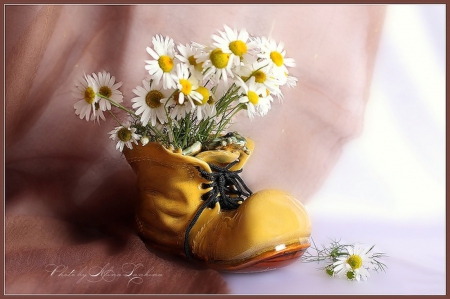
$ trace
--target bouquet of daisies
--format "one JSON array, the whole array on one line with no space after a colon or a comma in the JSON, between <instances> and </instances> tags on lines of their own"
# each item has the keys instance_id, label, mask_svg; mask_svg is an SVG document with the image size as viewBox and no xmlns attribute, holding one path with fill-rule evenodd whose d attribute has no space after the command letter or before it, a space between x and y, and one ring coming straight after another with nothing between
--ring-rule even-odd
<instances>
[{"instance_id":1,"label":"bouquet of daisies","mask_svg":"<svg viewBox=\"0 0 450 299\"><path fill-rule=\"evenodd\" d=\"M212 45L204 45L197 43L175 45L173 39L158 34L152 38L153 47L147 47L147 51L150 56L145 65L148 75L133 91L135 97L131 99L132 104L130 109L123 105L123 96L120 90L123 82L116 82L115 77L105 71L84 76L77 84L73 95L79 99L74 106L76 115L87 121L96 121L105 120L105 113L110 114L119 125L109 133L111 139L117 141L117 149L122 151L125 145L130 149L140 141L143 146L149 142L158 142L169 148L178 149L185 149L196 144L204 145L222 135L229 126L234 115L243 109L250 118L267 115L275 98L280 101L284 98L280 88L285 85L291 87L296 85L297 78L289 75L288 68L295 66L294 59L285 57L284 43L277 43L270 38L250 36L245 29L238 31L225 25L224 30L212 35ZM126 111L128 118L124 121L120 120L113 111L113 107Z\"/></svg>"}]
</instances>

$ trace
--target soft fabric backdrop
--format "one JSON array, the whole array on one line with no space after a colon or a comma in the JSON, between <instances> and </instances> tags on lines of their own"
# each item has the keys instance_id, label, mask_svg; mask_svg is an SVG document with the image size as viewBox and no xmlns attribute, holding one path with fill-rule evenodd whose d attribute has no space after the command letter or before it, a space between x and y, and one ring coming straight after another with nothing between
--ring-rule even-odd
<instances>
[{"instance_id":1,"label":"soft fabric backdrop","mask_svg":"<svg viewBox=\"0 0 450 299\"><path fill-rule=\"evenodd\" d=\"M253 191L269 188L279 188L291 193L305 204L323 183L339 157L345 144L361 133L379 39L383 26L385 7L358 5L199 5L95 6L9 6L5 7L6 27L6 293L217 293L229 291L218 272L192 269L182 262L163 258L147 250L131 229L133 214L132 205L135 197L134 174L107 135L114 125L112 118L100 125L80 120L75 116L73 106L75 101L70 92L75 80L83 74L107 70L123 83L122 89L126 101L132 97L132 90L145 77L144 60L150 58L145 50L154 34L170 35L178 43L196 42L209 44L211 35L226 24L237 29L246 28L251 34L268 36L284 42L287 56L296 59L297 66L291 73L299 79L297 87L284 90L284 103L275 103L268 116L251 121L242 115L237 118L234 129L255 141L256 148L242 175ZM154 274L162 274L128 288L126 281L89 283L85 281L78 283L75 277L51 275L47 265L67 265L68 271L107 265L119 271L123 263L141 263Z\"/></svg>"}]
</instances>

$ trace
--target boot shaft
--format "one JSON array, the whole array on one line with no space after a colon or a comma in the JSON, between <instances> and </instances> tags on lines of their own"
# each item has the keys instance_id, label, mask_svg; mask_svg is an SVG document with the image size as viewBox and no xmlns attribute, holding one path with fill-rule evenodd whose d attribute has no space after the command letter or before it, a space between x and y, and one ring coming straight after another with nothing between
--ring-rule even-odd
<instances>
[{"instance_id":1,"label":"boot shaft","mask_svg":"<svg viewBox=\"0 0 450 299\"><path fill-rule=\"evenodd\" d=\"M202 201L202 197L208 190L203 189L202 185L208 182L199 173L197 167L210 172L210 167L202 160L172 152L157 143L150 143L145 146L137 146L131 150L124 149L125 157L137 176L137 185L139 197L136 209L136 218L141 235L147 239L155 241L160 245L182 250L184 239L184 233L189 223Z\"/></svg>"}]
</instances>

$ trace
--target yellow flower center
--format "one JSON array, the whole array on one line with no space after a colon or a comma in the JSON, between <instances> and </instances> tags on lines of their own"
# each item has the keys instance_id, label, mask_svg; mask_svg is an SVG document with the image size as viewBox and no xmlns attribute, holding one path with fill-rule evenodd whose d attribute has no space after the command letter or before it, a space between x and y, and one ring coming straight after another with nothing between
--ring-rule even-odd
<instances>
[{"instance_id":1,"label":"yellow flower center","mask_svg":"<svg viewBox=\"0 0 450 299\"><path fill-rule=\"evenodd\" d=\"M210 97L210 93L208 89L202 86L200 86L196 91L200 93L202 96L202 102L200 103L196 101L193 102L197 105L203 105L208 102Z\"/></svg>"},{"instance_id":2,"label":"yellow flower center","mask_svg":"<svg viewBox=\"0 0 450 299\"><path fill-rule=\"evenodd\" d=\"M94 88L88 87L85 90L84 95L84 99L88 104L92 104L94 102L95 98L95 93L93 89Z\"/></svg>"},{"instance_id":3,"label":"yellow flower center","mask_svg":"<svg viewBox=\"0 0 450 299\"><path fill-rule=\"evenodd\" d=\"M197 63L195 58L194 55L192 55L188 57L188 61L190 64L191 65L195 66Z\"/></svg>"},{"instance_id":4,"label":"yellow flower center","mask_svg":"<svg viewBox=\"0 0 450 299\"><path fill-rule=\"evenodd\" d=\"M215 67L220 69L224 68L228 65L229 59L230 54L223 53L221 49L217 48L218 49L215 49L211 52L210 57L212 63Z\"/></svg>"},{"instance_id":5,"label":"yellow flower center","mask_svg":"<svg viewBox=\"0 0 450 299\"><path fill-rule=\"evenodd\" d=\"M160 91L156 90L152 90L148 92L145 98L146 104L151 108L157 108L161 106L162 105L160 101L160 100L164 98L163 94Z\"/></svg>"},{"instance_id":6,"label":"yellow flower center","mask_svg":"<svg viewBox=\"0 0 450 299\"><path fill-rule=\"evenodd\" d=\"M200 72L202 71L202 67L203 63L197 63L197 61L194 56L195 55L192 55L188 57L189 64L193 66L194 66L195 69Z\"/></svg>"},{"instance_id":7,"label":"yellow flower center","mask_svg":"<svg viewBox=\"0 0 450 299\"><path fill-rule=\"evenodd\" d=\"M283 59L282 55L278 52L276 51L274 51L270 53L270 57L273 62L279 67L283 65Z\"/></svg>"},{"instance_id":8,"label":"yellow flower center","mask_svg":"<svg viewBox=\"0 0 450 299\"><path fill-rule=\"evenodd\" d=\"M111 89L107 86L101 86L99 90L99 94L100 94L105 97L110 98L112 94L112 93Z\"/></svg>"},{"instance_id":9,"label":"yellow flower center","mask_svg":"<svg viewBox=\"0 0 450 299\"><path fill-rule=\"evenodd\" d=\"M229 48L232 52L234 54L237 56L241 56L246 53L247 53L247 47L245 43L239 40L235 40L237 41L234 41L229 44Z\"/></svg>"},{"instance_id":10,"label":"yellow flower center","mask_svg":"<svg viewBox=\"0 0 450 299\"><path fill-rule=\"evenodd\" d=\"M266 78L266 74L263 71L259 70L257 71L256 71L252 74L255 78L255 82L259 83L263 83L265 82L267 77Z\"/></svg>"},{"instance_id":11,"label":"yellow flower center","mask_svg":"<svg viewBox=\"0 0 450 299\"><path fill-rule=\"evenodd\" d=\"M347 262L353 270L358 269L362 266L362 260L360 256L358 255L352 255L347 259L346 263Z\"/></svg>"},{"instance_id":12,"label":"yellow flower center","mask_svg":"<svg viewBox=\"0 0 450 299\"><path fill-rule=\"evenodd\" d=\"M248 94L247 94L249 101L250 102L255 105L258 104L259 100L259 96L253 91L248 91Z\"/></svg>"},{"instance_id":13,"label":"yellow flower center","mask_svg":"<svg viewBox=\"0 0 450 299\"><path fill-rule=\"evenodd\" d=\"M125 142L127 142L131 140L132 138L132 134L130 130L126 128L121 128L117 133L118 138L122 141Z\"/></svg>"},{"instance_id":14,"label":"yellow flower center","mask_svg":"<svg viewBox=\"0 0 450 299\"><path fill-rule=\"evenodd\" d=\"M166 55L162 55L158 60L158 63L160 67L163 71L163 72L167 72L166 73L171 71L174 65L172 58Z\"/></svg>"},{"instance_id":15,"label":"yellow flower center","mask_svg":"<svg viewBox=\"0 0 450 299\"><path fill-rule=\"evenodd\" d=\"M186 79L180 79L179 82L181 85L182 86L181 91L183 94L188 95L190 94L192 90L192 86L191 82L190 82Z\"/></svg>"}]
</instances>

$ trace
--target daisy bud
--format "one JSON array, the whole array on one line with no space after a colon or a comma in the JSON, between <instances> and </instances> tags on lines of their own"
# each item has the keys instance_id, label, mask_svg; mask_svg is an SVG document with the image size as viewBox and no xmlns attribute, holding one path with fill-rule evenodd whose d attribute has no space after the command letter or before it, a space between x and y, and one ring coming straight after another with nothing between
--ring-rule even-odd
<instances>
[{"instance_id":1,"label":"daisy bud","mask_svg":"<svg viewBox=\"0 0 450 299\"><path fill-rule=\"evenodd\" d=\"M149 139L147 136L143 136L140 140L143 146L144 146L149 143L150 140Z\"/></svg>"},{"instance_id":2,"label":"daisy bud","mask_svg":"<svg viewBox=\"0 0 450 299\"><path fill-rule=\"evenodd\" d=\"M332 265L330 265L326 267L325 270L326 274L327 274L332 277L333 275L334 277L334 269Z\"/></svg>"},{"instance_id":3,"label":"daisy bud","mask_svg":"<svg viewBox=\"0 0 450 299\"><path fill-rule=\"evenodd\" d=\"M355 278L355 273L352 271L348 271L346 274L347 279L350 280L355 280L356 276Z\"/></svg>"}]
</instances>

